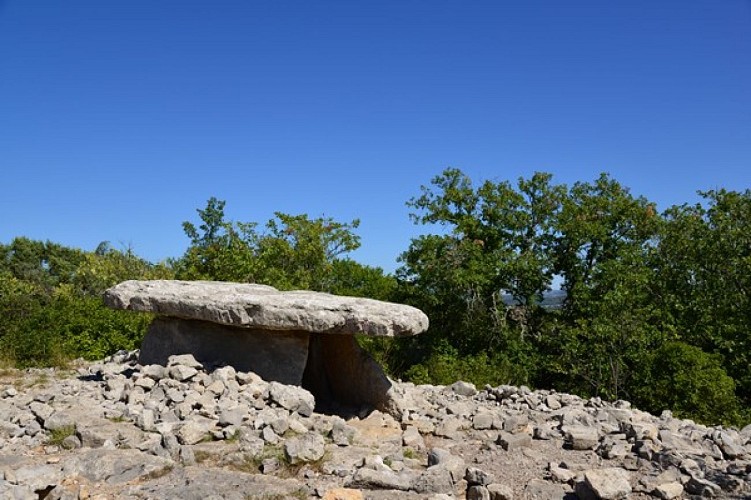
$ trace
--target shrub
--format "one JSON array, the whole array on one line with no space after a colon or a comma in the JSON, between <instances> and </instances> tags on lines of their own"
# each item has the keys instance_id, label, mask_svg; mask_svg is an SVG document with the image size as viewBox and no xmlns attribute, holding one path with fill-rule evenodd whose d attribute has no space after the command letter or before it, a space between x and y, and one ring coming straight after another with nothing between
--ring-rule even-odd
<instances>
[{"instance_id":1,"label":"shrub","mask_svg":"<svg viewBox=\"0 0 751 500\"><path fill-rule=\"evenodd\" d=\"M677 417L690 418L709 425L721 424L738 424L741 420L739 403L735 394L735 382L725 371L722 366L722 360L719 356L706 353L699 348L682 342L673 341L666 343L654 353L649 362L647 380L643 380L635 390L635 402L640 406L656 414L667 409L672 410Z\"/></svg>"},{"instance_id":2,"label":"shrub","mask_svg":"<svg viewBox=\"0 0 751 500\"><path fill-rule=\"evenodd\" d=\"M512 383L523 383L526 377L516 369L506 357L500 354L495 354L490 357L485 353L460 357L450 353L437 353L430 356L427 360L408 369L405 375L407 379L416 384L427 384L448 385L459 380L470 382L479 387L489 384L493 386Z\"/></svg>"}]
</instances>

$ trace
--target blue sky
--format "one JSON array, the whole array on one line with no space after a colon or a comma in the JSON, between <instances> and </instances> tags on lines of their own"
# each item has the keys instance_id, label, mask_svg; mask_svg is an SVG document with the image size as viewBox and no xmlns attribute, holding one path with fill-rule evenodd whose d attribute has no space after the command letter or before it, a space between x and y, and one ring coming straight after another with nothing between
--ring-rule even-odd
<instances>
[{"instance_id":1,"label":"blue sky","mask_svg":"<svg viewBox=\"0 0 751 500\"><path fill-rule=\"evenodd\" d=\"M225 200L228 219L265 222L276 211L361 220L362 248L352 255L361 262L394 270L397 257L421 229L411 224L405 202L447 166L459 167L477 181L514 179L540 171L550 171L558 182L589 181L604 171L662 207L696 200L695 190L723 187L740 191L751 187L751 2L746 0L516 1L188 1L0 0L0 243L21 235L91 249L105 239L154 261L181 255L189 244L180 227L212 196Z\"/></svg>"}]
</instances>

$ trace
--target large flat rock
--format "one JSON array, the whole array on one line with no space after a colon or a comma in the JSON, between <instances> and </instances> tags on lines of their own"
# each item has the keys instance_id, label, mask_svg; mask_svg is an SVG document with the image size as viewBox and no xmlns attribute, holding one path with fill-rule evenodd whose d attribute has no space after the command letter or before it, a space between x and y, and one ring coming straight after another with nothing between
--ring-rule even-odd
<instances>
[{"instance_id":1,"label":"large flat rock","mask_svg":"<svg viewBox=\"0 0 751 500\"><path fill-rule=\"evenodd\" d=\"M348 297L308 291L295 291L281 292L272 287L263 285L220 282L167 280L137 281L130 280L119 284L105 292L104 301L111 308L155 313L165 316L211 322L229 326L276 331L302 331L331 334L363 334L373 336L407 336L421 333L428 328L428 318L422 311L410 306L362 298Z\"/></svg>"}]
</instances>

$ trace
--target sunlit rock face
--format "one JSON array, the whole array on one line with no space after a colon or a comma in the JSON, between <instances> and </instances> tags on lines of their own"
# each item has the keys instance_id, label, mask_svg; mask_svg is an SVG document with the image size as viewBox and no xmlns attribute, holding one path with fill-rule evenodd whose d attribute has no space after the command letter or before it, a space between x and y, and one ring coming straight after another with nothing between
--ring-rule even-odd
<instances>
[{"instance_id":1,"label":"sunlit rock face","mask_svg":"<svg viewBox=\"0 0 751 500\"><path fill-rule=\"evenodd\" d=\"M316 396L318 410L335 412L357 411L363 407L371 407L395 413L399 412L391 396L391 383L376 362L356 344L355 335L395 337L419 334L428 328L428 318L423 312L410 306L362 298L348 297L308 291L282 292L266 285L196 281L158 280L154 281L126 281L105 292L105 303L112 308L155 313L157 315L143 341L140 357L140 363L165 365L170 355L190 354L207 366L232 366L239 370L255 372L266 380L304 386Z\"/></svg>"}]
</instances>

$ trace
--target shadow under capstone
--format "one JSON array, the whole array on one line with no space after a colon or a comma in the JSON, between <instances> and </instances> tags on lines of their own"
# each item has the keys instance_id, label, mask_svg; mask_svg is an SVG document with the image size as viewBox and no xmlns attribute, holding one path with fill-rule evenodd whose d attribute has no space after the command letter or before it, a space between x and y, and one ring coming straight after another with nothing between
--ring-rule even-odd
<instances>
[{"instance_id":1,"label":"shadow under capstone","mask_svg":"<svg viewBox=\"0 0 751 500\"><path fill-rule=\"evenodd\" d=\"M227 326L211 322L158 316L151 324L142 344L139 363L167 365L169 356L179 354L191 354L206 367L229 365L240 371L253 371L265 380L300 386L310 391L316 399L316 412L348 417L375 409L391 413L393 407L390 394L391 383L379 365L368 353L361 349L352 335L311 333L303 331L277 331Z\"/></svg>"}]
</instances>

